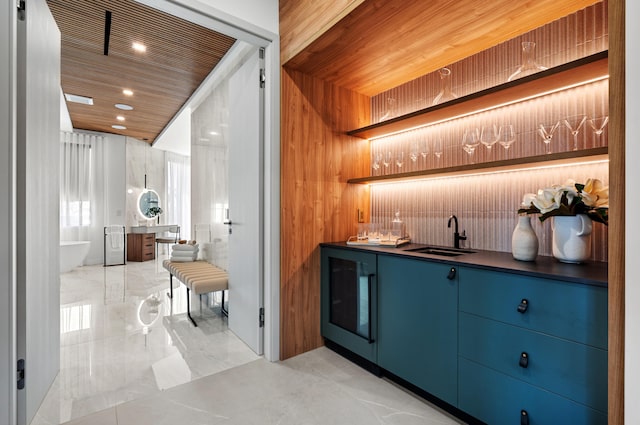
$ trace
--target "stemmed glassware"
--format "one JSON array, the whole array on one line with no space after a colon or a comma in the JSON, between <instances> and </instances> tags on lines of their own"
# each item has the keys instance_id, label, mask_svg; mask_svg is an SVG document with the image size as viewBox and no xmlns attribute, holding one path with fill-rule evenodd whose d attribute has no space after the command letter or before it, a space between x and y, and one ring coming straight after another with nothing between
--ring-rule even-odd
<instances>
[{"instance_id":1,"label":"stemmed glassware","mask_svg":"<svg viewBox=\"0 0 640 425\"><path fill-rule=\"evenodd\" d=\"M419 153L418 144L418 142L413 142L411 145L409 156L412 162L414 163L417 161Z\"/></svg>"},{"instance_id":2,"label":"stemmed glassware","mask_svg":"<svg viewBox=\"0 0 640 425\"><path fill-rule=\"evenodd\" d=\"M434 155L439 159L441 158L443 151L443 143L441 138L437 138L434 144Z\"/></svg>"},{"instance_id":3,"label":"stemmed glassware","mask_svg":"<svg viewBox=\"0 0 640 425\"><path fill-rule=\"evenodd\" d=\"M494 124L488 125L483 126L480 135L480 141L487 149L490 153L492 147L500 138L500 129Z\"/></svg>"},{"instance_id":4,"label":"stemmed glassware","mask_svg":"<svg viewBox=\"0 0 640 425\"><path fill-rule=\"evenodd\" d=\"M382 159L382 154L378 153L374 155L374 159L372 165L372 167L375 173L379 171L381 163Z\"/></svg>"},{"instance_id":5,"label":"stemmed glassware","mask_svg":"<svg viewBox=\"0 0 640 425\"><path fill-rule=\"evenodd\" d=\"M473 154L476 148L480 143L480 139L479 130L476 128L472 129L466 129L463 136L463 142L462 140L463 150L468 154L470 159L472 159Z\"/></svg>"},{"instance_id":6,"label":"stemmed glassware","mask_svg":"<svg viewBox=\"0 0 640 425\"><path fill-rule=\"evenodd\" d=\"M427 140L424 141L424 142L420 144L420 154L425 161L426 161L426 158L429 153L429 145Z\"/></svg>"},{"instance_id":7,"label":"stemmed glassware","mask_svg":"<svg viewBox=\"0 0 640 425\"><path fill-rule=\"evenodd\" d=\"M539 124L538 131L539 135L541 136L543 141L547 147L547 154L551 154L551 144L553 136L559 125L559 121L549 124Z\"/></svg>"},{"instance_id":8,"label":"stemmed glassware","mask_svg":"<svg viewBox=\"0 0 640 425\"><path fill-rule=\"evenodd\" d=\"M586 121L586 114L574 115L576 116L567 117L563 122L570 131L573 136L574 140L574 146L573 151L578 150L578 136L580 129Z\"/></svg>"},{"instance_id":9,"label":"stemmed glassware","mask_svg":"<svg viewBox=\"0 0 640 425\"><path fill-rule=\"evenodd\" d=\"M392 161L392 154L389 150L384 156L382 160L383 162L383 164L386 170L385 172L388 172L388 169Z\"/></svg>"},{"instance_id":10,"label":"stemmed glassware","mask_svg":"<svg viewBox=\"0 0 640 425\"><path fill-rule=\"evenodd\" d=\"M396 156L396 161L395 159L396 166L400 169L403 167L404 163L404 152L398 152Z\"/></svg>"},{"instance_id":11,"label":"stemmed glassware","mask_svg":"<svg viewBox=\"0 0 640 425\"><path fill-rule=\"evenodd\" d=\"M593 117L588 120L590 126L600 141L601 134L604 132L604 129L607 124L609 120L609 115L598 117Z\"/></svg>"},{"instance_id":12,"label":"stemmed glassware","mask_svg":"<svg viewBox=\"0 0 640 425\"><path fill-rule=\"evenodd\" d=\"M512 123L507 125L503 125L500 129L498 143L508 152L512 144L516 141L515 133Z\"/></svg>"}]
</instances>

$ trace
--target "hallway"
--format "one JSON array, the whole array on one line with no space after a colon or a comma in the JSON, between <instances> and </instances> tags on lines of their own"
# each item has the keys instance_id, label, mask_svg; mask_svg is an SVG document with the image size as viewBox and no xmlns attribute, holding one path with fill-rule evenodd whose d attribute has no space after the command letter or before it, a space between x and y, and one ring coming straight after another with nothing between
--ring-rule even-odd
<instances>
[{"instance_id":1,"label":"hallway","mask_svg":"<svg viewBox=\"0 0 640 425\"><path fill-rule=\"evenodd\" d=\"M206 296L202 297L202 313L196 296L191 313L200 326L192 327L186 316L186 289L174 279L174 298L172 303L166 294L169 288L168 272L161 265L162 259L140 263L130 262L125 266L85 266L61 275L61 358L60 371L31 425L55 425L133 400L159 393L163 390L255 360L260 357L254 353L227 328L227 319L221 317L219 301Z\"/></svg>"},{"instance_id":2,"label":"hallway","mask_svg":"<svg viewBox=\"0 0 640 425\"><path fill-rule=\"evenodd\" d=\"M168 274L159 260L140 263L129 262L126 266L85 266L61 275L61 369L31 425L98 425L301 424L378 424L401 425L424 424L442 425L460 423L438 409L384 379L380 379L326 348L321 348L281 362L272 363L256 355L228 329L226 318L221 318L219 301L203 297L201 314L196 301L192 313L199 326L193 327L186 317L186 291L174 282L174 299L172 304L166 294L168 287Z\"/></svg>"}]
</instances>

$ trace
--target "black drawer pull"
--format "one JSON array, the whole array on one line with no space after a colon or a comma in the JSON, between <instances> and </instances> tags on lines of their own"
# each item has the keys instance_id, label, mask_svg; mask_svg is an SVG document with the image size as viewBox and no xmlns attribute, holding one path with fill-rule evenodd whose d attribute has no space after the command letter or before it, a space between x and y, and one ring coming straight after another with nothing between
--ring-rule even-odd
<instances>
[{"instance_id":1,"label":"black drawer pull","mask_svg":"<svg viewBox=\"0 0 640 425\"><path fill-rule=\"evenodd\" d=\"M520 358L519 362L519 366L523 368L527 368L528 367L529 359L528 355L526 352L522 352Z\"/></svg>"},{"instance_id":2,"label":"black drawer pull","mask_svg":"<svg viewBox=\"0 0 640 425\"><path fill-rule=\"evenodd\" d=\"M523 425L529 425L529 416L526 410L521 410L521 419L520 424Z\"/></svg>"},{"instance_id":3,"label":"black drawer pull","mask_svg":"<svg viewBox=\"0 0 640 425\"><path fill-rule=\"evenodd\" d=\"M528 307L528 300L523 298L517 308L517 311L520 313L524 313L527 311Z\"/></svg>"},{"instance_id":4,"label":"black drawer pull","mask_svg":"<svg viewBox=\"0 0 640 425\"><path fill-rule=\"evenodd\" d=\"M453 280L455 278L456 274L456 269L453 267L452 266L447 276L448 281L449 280Z\"/></svg>"}]
</instances>

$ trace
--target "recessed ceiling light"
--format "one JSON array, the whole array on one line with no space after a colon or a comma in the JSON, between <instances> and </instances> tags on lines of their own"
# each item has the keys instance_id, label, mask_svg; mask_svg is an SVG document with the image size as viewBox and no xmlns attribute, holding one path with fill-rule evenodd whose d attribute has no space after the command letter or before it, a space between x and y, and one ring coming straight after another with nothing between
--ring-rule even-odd
<instances>
[{"instance_id":1,"label":"recessed ceiling light","mask_svg":"<svg viewBox=\"0 0 640 425\"><path fill-rule=\"evenodd\" d=\"M123 94L128 95L126 96L131 96L133 95L133 91L129 89L123 89Z\"/></svg>"},{"instance_id":2,"label":"recessed ceiling light","mask_svg":"<svg viewBox=\"0 0 640 425\"><path fill-rule=\"evenodd\" d=\"M143 44L136 42L135 41L132 45L132 47L135 51L140 52L145 52L146 50L146 46Z\"/></svg>"},{"instance_id":3,"label":"recessed ceiling light","mask_svg":"<svg viewBox=\"0 0 640 425\"><path fill-rule=\"evenodd\" d=\"M118 130L126 130L127 127L122 125L112 125L111 127Z\"/></svg>"},{"instance_id":4,"label":"recessed ceiling light","mask_svg":"<svg viewBox=\"0 0 640 425\"><path fill-rule=\"evenodd\" d=\"M209 134L212 135L219 135L219 133L215 131L210 131Z\"/></svg>"},{"instance_id":5,"label":"recessed ceiling light","mask_svg":"<svg viewBox=\"0 0 640 425\"><path fill-rule=\"evenodd\" d=\"M78 103L88 105L93 105L93 99L90 97L65 93L64 95L66 100L69 102Z\"/></svg>"},{"instance_id":6,"label":"recessed ceiling light","mask_svg":"<svg viewBox=\"0 0 640 425\"><path fill-rule=\"evenodd\" d=\"M115 118L119 121L125 121L125 117L120 115Z\"/></svg>"},{"instance_id":7,"label":"recessed ceiling light","mask_svg":"<svg viewBox=\"0 0 640 425\"><path fill-rule=\"evenodd\" d=\"M129 111L135 109L131 106L126 104L115 104L114 106L119 109L121 110L125 110Z\"/></svg>"}]
</instances>

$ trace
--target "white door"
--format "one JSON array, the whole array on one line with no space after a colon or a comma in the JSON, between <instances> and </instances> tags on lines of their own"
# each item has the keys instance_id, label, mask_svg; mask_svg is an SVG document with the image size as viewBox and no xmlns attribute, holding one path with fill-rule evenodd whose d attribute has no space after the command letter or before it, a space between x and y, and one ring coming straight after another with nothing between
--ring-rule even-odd
<instances>
[{"instance_id":1,"label":"white door","mask_svg":"<svg viewBox=\"0 0 640 425\"><path fill-rule=\"evenodd\" d=\"M25 360L25 388L17 392L17 423L21 425L30 423L58 372L60 364L59 241L59 175L60 83L60 34L45 0L26 0L25 21L19 21L17 28L18 48L17 99L16 200L16 285L17 291L16 308L17 318L16 327L17 357Z\"/></svg>"},{"instance_id":2,"label":"white door","mask_svg":"<svg viewBox=\"0 0 640 425\"><path fill-rule=\"evenodd\" d=\"M229 229L229 328L253 350L258 354L263 354L263 329L260 318L260 310L263 306L263 192L262 188L263 162L263 88L260 88L260 71L263 67L262 50L257 49L248 56L242 65L230 79L229 84Z\"/></svg>"}]
</instances>

